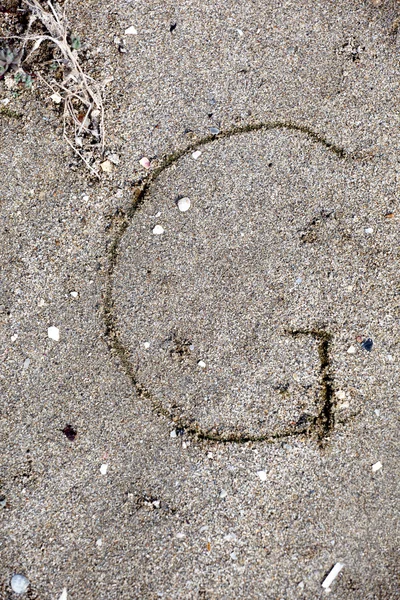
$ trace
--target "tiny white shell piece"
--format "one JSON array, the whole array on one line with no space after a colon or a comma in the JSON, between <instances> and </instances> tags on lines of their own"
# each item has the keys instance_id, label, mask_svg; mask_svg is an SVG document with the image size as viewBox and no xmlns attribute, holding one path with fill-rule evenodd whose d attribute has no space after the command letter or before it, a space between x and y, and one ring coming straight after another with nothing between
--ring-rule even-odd
<instances>
[{"instance_id":1,"label":"tiny white shell piece","mask_svg":"<svg viewBox=\"0 0 400 600\"><path fill-rule=\"evenodd\" d=\"M61 103L62 99L61 95L56 92L50 96L54 103L59 104Z\"/></svg>"},{"instance_id":2,"label":"tiny white shell piece","mask_svg":"<svg viewBox=\"0 0 400 600\"><path fill-rule=\"evenodd\" d=\"M148 342L144 342L144 347L145 349L149 349L150 347L150 343Z\"/></svg>"},{"instance_id":3,"label":"tiny white shell piece","mask_svg":"<svg viewBox=\"0 0 400 600\"><path fill-rule=\"evenodd\" d=\"M63 588L61 595L60 594L59 600L67 600L67 588Z\"/></svg>"},{"instance_id":4,"label":"tiny white shell piece","mask_svg":"<svg viewBox=\"0 0 400 600\"><path fill-rule=\"evenodd\" d=\"M181 212L185 212L189 210L191 203L189 198L187 197L179 199L177 204L179 209Z\"/></svg>"},{"instance_id":5,"label":"tiny white shell piece","mask_svg":"<svg viewBox=\"0 0 400 600\"><path fill-rule=\"evenodd\" d=\"M55 341L59 341L60 337L60 332L58 328L54 326L52 326L48 328L48 336L49 338L54 340Z\"/></svg>"},{"instance_id":6,"label":"tiny white shell piece","mask_svg":"<svg viewBox=\"0 0 400 600\"><path fill-rule=\"evenodd\" d=\"M108 468L108 464L102 464L100 468L100 472L103 476L104 475L107 473Z\"/></svg>"},{"instance_id":7,"label":"tiny white shell piece","mask_svg":"<svg viewBox=\"0 0 400 600\"><path fill-rule=\"evenodd\" d=\"M197 361L199 362L197 363L199 367L204 368L206 367L206 363L204 361L200 360L201 361Z\"/></svg>"},{"instance_id":8,"label":"tiny white shell piece","mask_svg":"<svg viewBox=\"0 0 400 600\"><path fill-rule=\"evenodd\" d=\"M150 162L148 158L146 157L142 157L139 162L145 169L149 169L150 167Z\"/></svg>"},{"instance_id":9,"label":"tiny white shell piece","mask_svg":"<svg viewBox=\"0 0 400 600\"><path fill-rule=\"evenodd\" d=\"M266 471L262 470L263 471L257 471L257 474L259 478L262 482L265 482L267 479L267 475Z\"/></svg>"},{"instance_id":10,"label":"tiny white shell piece","mask_svg":"<svg viewBox=\"0 0 400 600\"><path fill-rule=\"evenodd\" d=\"M356 348L352 345L348 348L347 353L351 354L354 354L356 352Z\"/></svg>"},{"instance_id":11,"label":"tiny white shell piece","mask_svg":"<svg viewBox=\"0 0 400 600\"><path fill-rule=\"evenodd\" d=\"M113 169L113 164L108 160L104 161L100 164L102 171L106 173L111 173Z\"/></svg>"},{"instance_id":12,"label":"tiny white shell piece","mask_svg":"<svg viewBox=\"0 0 400 600\"><path fill-rule=\"evenodd\" d=\"M339 390L335 392L335 396L340 400L344 400L346 398L346 394L343 390Z\"/></svg>"},{"instance_id":13,"label":"tiny white shell piece","mask_svg":"<svg viewBox=\"0 0 400 600\"><path fill-rule=\"evenodd\" d=\"M379 470L383 467L382 463L379 461L373 465L372 466L372 470L373 472L377 472Z\"/></svg>"},{"instance_id":14,"label":"tiny white shell piece","mask_svg":"<svg viewBox=\"0 0 400 600\"><path fill-rule=\"evenodd\" d=\"M327 590L336 578L339 573L342 569L344 565L344 564L339 562L334 565L334 566L323 582L322 587Z\"/></svg>"},{"instance_id":15,"label":"tiny white shell piece","mask_svg":"<svg viewBox=\"0 0 400 600\"><path fill-rule=\"evenodd\" d=\"M11 587L13 591L17 594L24 594L27 590L30 584L29 580L23 575L19 574L15 574L11 579Z\"/></svg>"},{"instance_id":16,"label":"tiny white shell piece","mask_svg":"<svg viewBox=\"0 0 400 600\"><path fill-rule=\"evenodd\" d=\"M125 35L137 35L138 32L134 26L131 26L124 31Z\"/></svg>"},{"instance_id":17,"label":"tiny white shell piece","mask_svg":"<svg viewBox=\"0 0 400 600\"><path fill-rule=\"evenodd\" d=\"M372 234L373 232L373 228L369 227L370 228L365 228L365 233L368 234Z\"/></svg>"},{"instance_id":18,"label":"tiny white shell piece","mask_svg":"<svg viewBox=\"0 0 400 600\"><path fill-rule=\"evenodd\" d=\"M164 233L164 230L162 226L158 225L157 225L153 228L152 233L155 235L160 235Z\"/></svg>"},{"instance_id":19,"label":"tiny white shell piece","mask_svg":"<svg viewBox=\"0 0 400 600\"><path fill-rule=\"evenodd\" d=\"M202 153L202 152L198 150L192 153L192 158L195 160L197 160L200 156Z\"/></svg>"}]
</instances>

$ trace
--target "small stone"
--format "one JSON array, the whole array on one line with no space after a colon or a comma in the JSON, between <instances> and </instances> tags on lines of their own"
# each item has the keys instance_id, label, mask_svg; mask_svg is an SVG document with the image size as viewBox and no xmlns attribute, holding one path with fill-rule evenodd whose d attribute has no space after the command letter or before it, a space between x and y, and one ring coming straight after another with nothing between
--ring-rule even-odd
<instances>
[{"instance_id":1,"label":"small stone","mask_svg":"<svg viewBox=\"0 0 400 600\"><path fill-rule=\"evenodd\" d=\"M50 96L54 103L59 104L62 102L62 98L61 95L56 92Z\"/></svg>"},{"instance_id":2,"label":"small stone","mask_svg":"<svg viewBox=\"0 0 400 600\"><path fill-rule=\"evenodd\" d=\"M219 128L215 127L211 127L210 130L211 134L216 135L218 135L220 132Z\"/></svg>"},{"instance_id":3,"label":"small stone","mask_svg":"<svg viewBox=\"0 0 400 600\"><path fill-rule=\"evenodd\" d=\"M45 305L45 301L42 297L39 301L38 305L39 307L43 307Z\"/></svg>"},{"instance_id":4,"label":"small stone","mask_svg":"<svg viewBox=\"0 0 400 600\"><path fill-rule=\"evenodd\" d=\"M108 469L108 464L102 464L100 468L100 472L103 476L104 475L107 473Z\"/></svg>"},{"instance_id":5,"label":"small stone","mask_svg":"<svg viewBox=\"0 0 400 600\"><path fill-rule=\"evenodd\" d=\"M17 594L24 594L27 590L30 584L29 580L25 576L20 574L15 574L11 579L11 587L13 591Z\"/></svg>"},{"instance_id":6,"label":"small stone","mask_svg":"<svg viewBox=\"0 0 400 600\"><path fill-rule=\"evenodd\" d=\"M236 553L234 552L233 551L230 555L231 559L235 561L238 559L236 558L238 558Z\"/></svg>"},{"instance_id":7,"label":"small stone","mask_svg":"<svg viewBox=\"0 0 400 600\"><path fill-rule=\"evenodd\" d=\"M125 30L124 34L127 35L137 35L138 33L135 27L133 26L131 26Z\"/></svg>"},{"instance_id":8,"label":"small stone","mask_svg":"<svg viewBox=\"0 0 400 600\"><path fill-rule=\"evenodd\" d=\"M244 34L243 31L241 29L237 29L237 32L241 38Z\"/></svg>"},{"instance_id":9,"label":"small stone","mask_svg":"<svg viewBox=\"0 0 400 600\"><path fill-rule=\"evenodd\" d=\"M176 438L177 436L176 430L175 429L171 431L170 434L170 438Z\"/></svg>"},{"instance_id":10,"label":"small stone","mask_svg":"<svg viewBox=\"0 0 400 600\"><path fill-rule=\"evenodd\" d=\"M206 367L206 363L204 361L200 360L201 361L197 361L199 362L197 363L200 368L204 368Z\"/></svg>"},{"instance_id":11,"label":"small stone","mask_svg":"<svg viewBox=\"0 0 400 600\"><path fill-rule=\"evenodd\" d=\"M373 228L369 227L370 228L365 228L365 233L368 234L372 234L373 232Z\"/></svg>"},{"instance_id":12,"label":"small stone","mask_svg":"<svg viewBox=\"0 0 400 600\"><path fill-rule=\"evenodd\" d=\"M383 466L381 462L379 460L378 462L372 465L372 472L374 472L374 473L381 469Z\"/></svg>"},{"instance_id":13,"label":"small stone","mask_svg":"<svg viewBox=\"0 0 400 600\"><path fill-rule=\"evenodd\" d=\"M67 588L63 588L62 592L58 600L67 600Z\"/></svg>"},{"instance_id":14,"label":"small stone","mask_svg":"<svg viewBox=\"0 0 400 600\"><path fill-rule=\"evenodd\" d=\"M153 228L152 233L155 235L160 235L164 233L164 228L162 226L158 225L157 225Z\"/></svg>"},{"instance_id":15,"label":"small stone","mask_svg":"<svg viewBox=\"0 0 400 600\"><path fill-rule=\"evenodd\" d=\"M356 350L356 348L352 345L348 348L347 353L351 354L355 354Z\"/></svg>"},{"instance_id":16,"label":"small stone","mask_svg":"<svg viewBox=\"0 0 400 600\"><path fill-rule=\"evenodd\" d=\"M25 369L28 369L30 364L30 359L29 358L25 359L25 360L23 364L23 368Z\"/></svg>"},{"instance_id":17,"label":"small stone","mask_svg":"<svg viewBox=\"0 0 400 600\"><path fill-rule=\"evenodd\" d=\"M7 504L7 501L5 496L4 495L0 495L0 508L5 508Z\"/></svg>"},{"instance_id":18,"label":"small stone","mask_svg":"<svg viewBox=\"0 0 400 600\"><path fill-rule=\"evenodd\" d=\"M227 491L223 490L222 490L219 496L222 499L226 498L228 494Z\"/></svg>"},{"instance_id":19,"label":"small stone","mask_svg":"<svg viewBox=\"0 0 400 600\"><path fill-rule=\"evenodd\" d=\"M213 454L212 452L208 452L207 454L207 458L212 459L213 459Z\"/></svg>"},{"instance_id":20,"label":"small stone","mask_svg":"<svg viewBox=\"0 0 400 600\"><path fill-rule=\"evenodd\" d=\"M195 161L196 160L200 157L202 153L202 152L198 150L192 153L192 157Z\"/></svg>"},{"instance_id":21,"label":"small stone","mask_svg":"<svg viewBox=\"0 0 400 600\"><path fill-rule=\"evenodd\" d=\"M148 342L144 342L144 347L145 349L149 349L150 347L150 343Z\"/></svg>"},{"instance_id":22,"label":"small stone","mask_svg":"<svg viewBox=\"0 0 400 600\"><path fill-rule=\"evenodd\" d=\"M152 502L152 505L155 507L153 508L159 509L161 504L161 501L160 500L156 500Z\"/></svg>"},{"instance_id":23,"label":"small stone","mask_svg":"<svg viewBox=\"0 0 400 600\"><path fill-rule=\"evenodd\" d=\"M70 294L73 298L77 298L78 296L78 292L74 291L71 291Z\"/></svg>"},{"instance_id":24,"label":"small stone","mask_svg":"<svg viewBox=\"0 0 400 600\"><path fill-rule=\"evenodd\" d=\"M265 470L260 470L262 471L257 471L257 474L259 478L262 482L265 482L267 479L267 474Z\"/></svg>"},{"instance_id":25,"label":"small stone","mask_svg":"<svg viewBox=\"0 0 400 600\"><path fill-rule=\"evenodd\" d=\"M120 163L120 159L118 155L116 154L109 154L107 158L108 158L109 161L115 165L119 165Z\"/></svg>"},{"instance_id":26,"label":"small stone","mask_svg":"<svg viewBox=\"0 0 400 600\"><path fill-rule=\"evenodd\" d=\"M184 198L179 199L177 204L179 209L181 212L185 212L189 210L191 203L189 198L188 197L184 197Z\"/></svg>"},{"instance_id":27,"label":"small stone","mask_svg":"<svg viewBox=\"0 0 400 600\"><path fill-rule=\"evenodd\" d=\"M370 338L368 338L361 343L361 347L365 350L369 352L372 350L373 344L373 340Z\"/></svg>"},{"instance_id":28,"label":"small stone","mask_svg":"<svg viewBox=\"0 0 400 600\"><path fill-rule=\"evenodd\" d=\"M60 338L60 332L58 328L54 326L52 326L48 328L48 337L53 340L58 342Z\"/></svg>"},{"instance_id":29,"label":"small stone","mask_svg":"<svg viewBox=\"0 0 400 600\"><path fill-rule=\"evenodd\" d=\"M150 160L146 157L142 157L139 162L145 169L149 169L150 167Z\"/></svg>"},{"instance_id":30,"label":"small stone","mask_svg":"<svg viewBox=\"0 0 400 600\"><path fill-rule=\"evenodd\" d=\"M101 540L100 538L96 540L96 546L100 548L102 545L103 544L102 539Z\"/></svg>"},{"instance_id":31,"label":"small stone","mask_svg":"<svg viewBox=\"0 0 400 600\"><path fill-rule=\"evenodd\" d=\"M18 334L13 334L10 339L11 339L11 342L15 342L17 340L18 336Z\"/></svg>"},{"instance_id":32,"label":"small stone","mask_svg":"<svg viewBox=\"0 0 400 600\"><path fill-rule=\"evenodd\" d=\"M335 396L340 400L344 400L346 396L346 394L343 390L339 390L335 392Z\"/></svg>"},{"instance_id":33,"label":"small stone","mask_svg":"<svg viewBox=\"0 0 400 600\"><path fill-rule=\"evenodd\" d=\"M62 431L69 441L74 441L76 437L77 433L77 431L69 424L67 424L63 429Z\"/></svg>"},{"instance_id":34,"label":"small stone","mask_svg":"<svg viewBox=\"0 0 400 600\"><path fill-rule=\"evenodd\" d=\"M113 164L108 160L106 160L100 164L102 170L106 173L111 173L113 170Z\"/></svg>"},{"instance_id":35,"label":"small stone","mask_svg":"<svg viewBox=\"0 0 400 600\"><path fill-rule=\"evenodd\" d=\"M375 409L374 411L375 415L379 417L380 415L380 411L379 409Z\"/></svg>"},{"instance_id":36,"label":"small stone","mask_svg":"<svg viewBox=\"0 0 400 600\"><path fill-rule=\"evenodd\" d=\"M185 538L185 534L181 532L179 533L177 533L176 536L178 539L182 539Z\"/></svg>"},{"instance_id":37,"label":"small stone","mask_svg":"<svg viewBox=\"0 0 400 600\"><path fill-rule=\"evenodd\" d=\"M297 587L302 590L304 589L305 585L303 581L302 581L298 583Z\"/></svg>"}]
</instances>

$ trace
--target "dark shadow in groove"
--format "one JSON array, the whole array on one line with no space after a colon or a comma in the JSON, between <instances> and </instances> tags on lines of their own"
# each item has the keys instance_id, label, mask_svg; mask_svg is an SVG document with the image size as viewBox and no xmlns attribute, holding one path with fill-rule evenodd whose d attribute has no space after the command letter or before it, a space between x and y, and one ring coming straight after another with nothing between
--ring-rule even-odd
<instances>
[{"instance_id":1,"label":"dark shadow in groove","mask_svg":"<svg viewBox=\"0 0 400 600\"><path fill-rule=\"evenodd\" d=\"M108 253L109 260L108 275L104 300L105 333L109 348L117 355L125 371L140 397L150 402L155 413L174 422L175 427L184 430L186 434L201 440L225 443L267 442L272 443L293 436L316 439L321 449L325 446L329 435L334 428L333 378L331 372L330 354L332 335L322 330L306 330L286 331L287 334L294 336L311 335L319 342L318 349L320 364L320 388L318 414L312 421L306 431L299 431L293 426L279 432L257 436L238 431L221 433L203 430L194 419L178 417L162 405L136 378L135 369L129 359L129 353L120 340L114 311L113 288L112 278L118 258L118 249L122 238L133 218L137 209L142 205L153 183L161 173L181 158L212 141L250 132L284 129L303 133L314 141L319 143L338 157L344 159L348 157L344 149L327 141L324 137L305 126L293 124L289 122L273 122L252 124L227 130L216 135L209 135L183 149L165 157L161 164L134 190L132 203L117 231Z\"/></svg>"}]
</instances>

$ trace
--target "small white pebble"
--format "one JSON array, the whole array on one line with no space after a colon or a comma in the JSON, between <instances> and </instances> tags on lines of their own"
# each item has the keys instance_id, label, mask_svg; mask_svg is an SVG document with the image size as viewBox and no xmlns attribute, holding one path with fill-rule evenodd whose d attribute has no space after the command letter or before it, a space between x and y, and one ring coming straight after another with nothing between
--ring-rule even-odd
<instances>
[{"instance_id":1,"label":"small white pebble","mask_svg":"<svg viewBox=\"0 0 400 600\"><path fill-rule=\"evenodd\" d=\"M185 212L189 210L191 203L189 198L187 197L179 199L179 200L177 204L179 209L181 212Z\"/></svg>"},{"instance_id":2,"label":"small white pebble","mask_svg":"<svg viewBox=\"0 0 400 600\"><path fill-rule=\"evenodd\" d=\"M113 170L113 164L108 160L101 162L100 166L104 173L111 173Z\"/></svg>"},{"instance_id":3,"label":"small white pebble","mask_svg":"<svg viewBox=\"0 0 400 600\"><path fill-rule=\"evenodd\" d=\"M197 363L199 367L204 368L206 367L206 363L204 361L200 360L201 361L197 361L199 362Z\"/></svg>"},{"instance_id":4,"label":"small white pebble","mask_svg":"<svg viewBox=\"0 0 400 600\"><path fill-rule=\"evenodd\" d=\"M82 201L87 202L88 202L90 198L89 195L85 194L83 194L82 197Z\"/></svg>"},{"instance_id":5,"label":"small white pebble","mask_svg":"<svg viewBox=\"0 0 400 600\"><path fill-rule=\"evenodd\" d=\"M213 454L212 452L208 452L207 457L207 458L212 459L213 459Z\"/></svg>"},{"instance_id":6,"label":"small white pebble","mask_svg":"<svg viewBox=\"0 0 400 600\"><path fill-rule=\"evenodd\" d=\"M176 430L175 429L171 431L170 434L170 438L176 438L177 436Z\"/></svg>"},{"instance_id":7,"label":"small white pebble","mask_svg":"<svg viewBox=\"0 0 400 600\"><path fill-rule=\"evenodd\" d=\"M52 326L48 328L48 336L49 338L54 340L55 341L59 341L60 337L60 332L58 328L54 326Z\"/></svg>"},{"instance_id":8,"label":"small white pebble","mask_svg":"<svg viewBox=\"0 0 400 600\"><path fill-rule=\"evenodd\" d=\"M107 473L108 468L108 464L102 464L100 468L100 472L103 476L104 475Z\"/></svg>"},{"instance_id":9,"label":"small white pebble","mask_svg":"<svg viewBox=\"0 0 400 600\"><path fill-rule=\"evenodd\" d=\"M243 31L241 29L237 29L237 32L241 38L244 34Z\"/></svg>"},{"instance_id":10,"label":"small white pebble","mask_svg":"<svg viewBox=\"0 0 400 600\"><path fill-rule=\"evenodd\" d=\"M380 411L379 409L375 409L374 411L375 415L379 417L380 415Z\"/></svg>"},{"instance_id":11,"label":"small white pebble","mask_svg":"<svg viewBox=\"0 0 400 600\"><path fill-rule=\"evenodd\" d=\"M96 545L97 547L101 547L103 543L102 541L103 540L99 538L99 539L96 540Z\"/></svg>"},{"instance_id":12,"label":"small white pebble","mask_svg":"<svg viewBox=\"0 0 400 600\"><path fill-rule=\"evenodd\" d=\"M11 339L11 342L15 342L17 340L18 336L18 334L13 334L10 339Z\"/></svg>"},{"instance_id":13,"label":"small white pebble","mask_svg":"<svg viewBox=\"0 0 400 600\"><path fill-rule=\"evenodd\" d=\"M78 296L78 292L74 291L71 291L70 294L73 298L77 298Z\"/></svg>"},{"instance_id":14,"label":"small white pebble","mask_svg":"<svg viewBox=\"0 0 400 600\"><path fill-rule=\"evenodd\" d=\"M63 588L62 592L58 600L67 600L67 588Z\"/></svg>"},{"instance_id":15,"label":"small white pebble","mask_svg":"<svg viewBox=\"0 0 400 600\"><path fill-rule=\"evenodd\" d=\"M222 490L219 496L221 499L226 498L228 494L227 491L223 490Z\"/></svg>"},{"instance_id":16,"label":"small white pebble","mask_svg":"<svg viewBox=\"0 0 400 600\"><path fill-rule=\"evenodd\" d=\"M181 532L180 532L176 534L176 536L178 539L182 539L185 538L185 534Z\"/></svg>"},{"instance_id":17,"label":"small white pebble","mask_svg":"<svg viewBox=\"0 0 400 600\"><path fill-rule=\"evenodd\" d=\"M387 354L387 357L388 361L393 362L394 360L393 356L389 354L388 356Z\"/></svg>"},{"instance_id":18,"label":"small white pebble","mask_svg":"<svg viewBox=\"0 0 400 600\"><path fill-rule=\"evenodd\" d=\"M24 594L27 590L30 584L29 580L25 576L20 574L15 574L11 579L11 587L13 591L17 594Z\"/></svg>"},{"instance_id":19,"label":"small white pebble","mask_svg":"<svg viewBox=\"0 0 400 600\"><path fill-rule=\"evenodd\" d=\"M349 408L350 404L349 401L347 401L342 403L338 406L338 410L343 410Z\"/></svg>"},{"instance_id":20,"label":"small white pebble","mask_svg":"<svg viewBox=\"0 0 400 600\"><path fill-rule=\"evenodd\" d=\"M39 301L38 305L39 307L43 307L45 305L45 301L42 297Z\"/></svg>"},{"instance_id":21,"label":"small white pebble","mask_svg":"<svg viewBox=\"0 0 400 600\"><path fill-rule=\"evenodd\" d=\"M185 449L188 447L188 446L187 442L182 442L182 448Z\"/></svg>"},{"instance_id":22,"label":"small white pebble","mask_svg":"<svg viewBox=\"0 0 400 600\"><path fill-rule=\"evenodd\" d=\"M304 590L305 585L303 581L302 581L298 583L297 587L302 590L303 588Z\"/></svg>"},{"instance_id":23,"label":"small white pebble","mask_svg":"<svg viewBox=\"0 0 400 600\"><path fill-rule=\"evenodd\" d=\"M192 157L195 161L196 160L200 157L202 153L202 152L198 150L192 153Z\"/></svg>"},{"instance_id":24,"label":"small white pebble","mask_svg":"<svg viewBox=\"0 0 400 600\"><path fill-rule=\"evenodd\" d=\"M262 482L265 482L267 479L267 475L266 471L262 470L263 471L257 471L257 474L259 478Z\"/></svg>"},{"instance_id":25,"label":"small white pebble","mask_svg":"<svg viewBox=\"0 0 400 600\"><path fill-rule=\"evenodd\" d=\"M23 364L23 368L25 369L28 369L30 364L30 359L29 358L25 359L25 360Z\"/></svg>"},{"instance_id":26,"label":"small white pebble","mask_svg":"<svg viewBox=\"0 0 400 600\"><path fill-rule=\"evenodd\" d=\"M144 342L144 347L145 349L149 349L150 347L150 343L148 342Z\"/></svg>"},{"instance_id":27,"label":"small white pebble","mask_svg":"<svg viewBox=\"0 0 400 600\"><path fill-rule=\"evenodd\" d=\"M365 233L368 234L372 234L373 232L373 228L371 227L367 228L365 228Z\"/></svg>"},{"instance_id":28,"label":"small white pebble","mask_svg":"<svg viewBox=\"0 0 400 600\"><path fill-rule=\"evenodd\" d=\"M339 562L334 565L334 566L323 582L322 587L327 590L336 578L344 566L344 564Z\"/></svg>"},{"instance_id":29,"label":"small white pebble","mask_svg":"<svg viewBox=\"0 0 400 600\"><path fill-rule=\"evenodd\" d=\"M54 103L59 104L62 102L62 98L61 95L56 92L50 96Z\"/></svg>"},{"instance_id":30,"label":"small white pebble","mask_svg":"<svg viewBox=\"0 0 400 600\"><path fill-rule=\"evenodd\" d=\"M146 157L142 157L139 162L145 169L149 169L150 167L150 162L148 158Z\"/></svg>"},{"instance_id":31,"label":"small white pebble","mask_svg":"<svg viewBox=\"0 0 400 600\"><path fill-rule=\"evenodd\" d=\"M346 398L346 394L343 390L339 390L335 392L335 396L340 400L344 400Z\"/></svg>"},{"instance_id":32,"label":"small white pebble","mask_svg":"<svg viewBox=\"0 0 400 600\"><path fill-rule=\"evenodd\" d=\"M114 153L109 155L108 156L108 160L115 165L119 165L120 163L120 159L118 155Z\"/></svg>"},{"instance_id":33,"label":"small white pebble","mask_svg":"<svg viewBox=\"0 0 400 600\"><path fill-rule=\"evenodd\" d=\"M138 32L134 26L131 26L125 30L124 34L127 35L137 35Z\"/></svg>"},{"instance_id":34,"label":"small white pebble","mask_svg":"<svg viewBox=\"0 0 400 600\"><path fill-rule=\"evenodd\" d=\"M347 353L351 354L355 354L356 350L356 348L352 345L348 348Z\"/></svg>"},{"instance_id":35,"label":"small white pebble","mask_svg":"<svg viewBox=\"0 0 400 600\"><path fill-rule=\"evenodd\" d=\"M156 507L156 509L160 508L161 502L160 500L156 500L152 502L152 503L155 509Z\"/></svg>"},{"instance_id":36,"label":"small white pebble","mask_svg":"<svg viewBox=\"0 0 400 600\"><path fill-rule=\"evenodd\" d=\"M383 466L381 462L379 460L378 462L372 465L372 472L374 472L374 473L381 469Z\"/></svg>"},{"instance_id":37,"label":"small white pebble","mask_svg":"<svg viewBox=\"0 0 400 600\"><path fill-rule=\"evenodd\" d=\"M230 555L231 559L235 561L237 560L237 554L234 552L233 551Z\"/></svg>"},{"instance_id":38,"label":"small white pebble","mask_svg":"<svg viewBox=\"0 0 400 600\"><path fill-rule=\"evenodd\" d=\"M153 228L152 233L155 235L160 235L164 233L164 230L162 226L158 225L157 225Z\"/></svg>"}]
</instances>

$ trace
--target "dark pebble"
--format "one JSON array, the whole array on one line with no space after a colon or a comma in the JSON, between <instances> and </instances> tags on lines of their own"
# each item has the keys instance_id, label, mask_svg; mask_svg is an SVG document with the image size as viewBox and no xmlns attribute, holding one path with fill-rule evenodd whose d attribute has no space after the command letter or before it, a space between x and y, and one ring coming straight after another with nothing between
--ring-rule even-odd
<instances>
[{"instance_id":1,"label":"dark pebble","mask_svg":"<svg viewBox=\"0 0 400 600\"><path fill-rule=\"evenodd\" d=\"M67 424L62 431L67 438L68 440L73 441L75 440L77 433L77 431L69 424Z\"/></svg>"},{"instance_id":2,"label":"dark pebble","mask_svg":"<svg viewBox=\"0 0 400 600\"><path fill-rule=\"evenodd\" d=\"M368 338L361 343L361 347L365 350L369 352L372 350L373 344L373 340L370 338Z\"/></svg>"}]
</instances>

